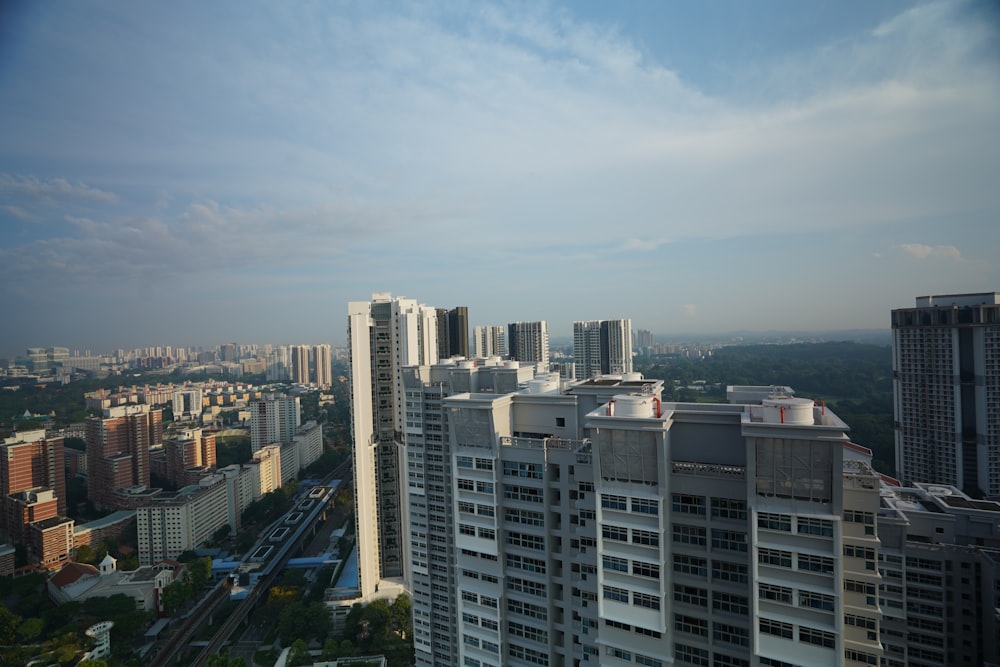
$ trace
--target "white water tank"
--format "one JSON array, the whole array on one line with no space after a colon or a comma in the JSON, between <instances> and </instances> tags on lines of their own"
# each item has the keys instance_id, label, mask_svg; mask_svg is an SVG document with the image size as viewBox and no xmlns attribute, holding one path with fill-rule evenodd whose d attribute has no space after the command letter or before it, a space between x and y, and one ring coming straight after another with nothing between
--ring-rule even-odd
<instances>
[{"instance_id":1,"label":"white water tank","mask_svg":"<svg viewBox=\"0 0 1000 667\"><path fill-rule=\"evenodd\" d=\"M812 399L788 397L773 397L762 400L764 411L764 423L779 423L801 425L811 425L815 423L813 415L814 402Z\"/></svg>"},{"instance_id":2,"label":"white water tank","mask_svg":"<svg viewBox=\"0 0 1000 667\"><path fill-rule=\"evenodd\" d=\"M505 362L505 368L512 369L518 369L520 366L519 361L515 360L509 360Z\"/></svg>"},{"instance_id":3,"label":"white water tank","mask_svg":"<svg viewBox=\"0 0 1000 667\"><path fill-rule=\"evenodd\" d=\"M640 372L630 372L622 375L622 382L630 382L641 381L643 378L643 374Z\"/></svg>"},{"instance_id":4,"label":"white water tank","mask_svg":"<svg viewBox=\"0 0 1000 667\"><path fill-rule=\"evenodd\" d=\"M612 412L614 416L622 417L649 418L656 416L655 399L651 396L645 396L630 394L626 395L615 395Z\"/></svg>"},{"instance_id":5,"label":"white water tank","mask_svg":"<svg viewBox=\"0 0 1000 667\"><path fill-rule=\"evenodd\" d=\"M558 374L549 374L538 376L526 383L526 393L533 394L537 394L557 392L560 387L560 383Z\"/></svg>"}]
</instances>

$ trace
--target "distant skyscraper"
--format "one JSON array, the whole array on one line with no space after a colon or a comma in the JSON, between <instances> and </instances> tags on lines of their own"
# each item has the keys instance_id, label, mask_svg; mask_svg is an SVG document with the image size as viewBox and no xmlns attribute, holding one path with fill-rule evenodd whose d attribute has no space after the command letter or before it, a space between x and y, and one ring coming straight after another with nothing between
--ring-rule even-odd
<instances>
[{"instance_id":1,"label":"distant skyscraper","mask_svg":"<svg viewBox=\"0 0 1000 667\"><path fill-rule=\"evenodd\" d=\"M281 345L268 353L266 363L266 379L269 381L285 381L291 379L291 358L288 347Z\"/></svg>"},{"instance_id":2,"label":"distant skyscraper","mask_svg":"<svg viewBox=\"0 0 1000 667\"><path fill-rule=\"evenodd\" d=\"M1000 292L917 297L915 308L892 310L894 405L897 472L904 481L950 484L962 489L979 490L990 495L1000 495Z\"/></svg>"},{"instance_id":3,"label":"distant skyscraper","mask_svg":"<svg viewBox=\"0 0 1000 667\"><path fill-rule=\"evenodd\" d=\"M506 342L506 328L501 325L495 325L493 326L476 326L473 330L473 337L474 347L473 354L475 358L508 357L508 350Z\"/></svg>"},{"instance_id":4,"label":"distant skyscraper","mask_svg":"<svg viewBox=\"0 0 1000 667\"><path fill-rule=\"evenodd\" d=\"M403 503L406 462L402 442L405 419L401 374L404 366L436 363L438 350L437 312L435 308L418 304L415 300L392 296L388 293L375 293L370 302L352 302L348 304L348 329L351 369L351 419L354 444L354 471L359 571L359 584L363 597L372 596L384 579L404 580L409 557Z\"/></svg>"},{"instance_id":5,"label":"distant skyscraper","mask_svg":"<svg viewBox=\"0 0 1000 667\"><path fill-rule=\"evenodd\" d=\"M465 358L469 358L469 348L468 311L467 307L460 306L450 310L444 309L437 309L438 327L438 358L443 359L458 356Z\"/></svg>"},{"instance_id":6,"label":"distant skyscraper","mask_svg":"<svg viewBox=\"0 0 1000 667\"><path fill-rule=\"evenodd\" d=\"M549 339L547 322L543 320L534 322L520 322L508 324L508 335L507 340L510 357L518 361L536 363L541 371L547 372L549 367Z\"/></svg>"},{"instance_id":7,"label":"distant skyscraper","mask_svg":"<svg viewBox=\"0 0 1000 667\"><path fill-rule=\"evenodd\" d=\"M644 352L653 345L653 338L652 334L649 330L641 329L634 332L633 347L636 350Z\"/></svg>"},{"instance_id":8,"label":"distant skyscraper","mask_svg":"<svg viewBox=\"0 0 1000 667\"><path fill-rule=\"evenodd\" d=\"M162 442L162 410L141 404L117 406L105 409L102 417L89 417L86 423L86 447L88 471L88 496L98 507L111 508L120 506L114 491L130 487L149 486L149 449Z\"/></svg>"},{"instance_id":9,"label":"distant skyscraper","mask_svg":"<svg viewBox=\"0 0 1000 667\"><path fill-rule=\"evenodd\" d=\"M322 387L329 387L332 383L331 346L328 344L322 344L314 346L314 364L315 368L314 375L316 385Z\"/></svg>"},{"instance_id":10,"label":"distant skyscraper","mask_svg":"<svg viewBox=\"0 0 1000 667\"><path fill-rule=\"evenodd\" d=\"M615 320L598 320L574 322L574 356L576 375L577 379L585 379L604 374L619 374L632 372L632 346L631 319L617 319Z\"/></svg>"},{"instance_id":11,"label":"distant skyscraper","mask_svg":"<svg viewBox=\"0 0 1000 667\"><path fill-rule=\"evenodd\" d=\"M303 345L293 345L291 348L291 376L292 382L299 384L309 384L309 346Z\"/></svg>"}]
</instances>

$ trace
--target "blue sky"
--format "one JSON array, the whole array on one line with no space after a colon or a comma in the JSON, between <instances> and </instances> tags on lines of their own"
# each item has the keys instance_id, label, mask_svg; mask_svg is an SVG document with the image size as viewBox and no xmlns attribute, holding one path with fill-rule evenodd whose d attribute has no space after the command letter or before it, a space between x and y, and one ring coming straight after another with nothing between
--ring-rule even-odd
<instances>
[{"instance_id":1,"label":"blue sky","mask_svg":"<svg viewBox=\"0 0 1000 667\"><path fill-rule=\"evenodd\" d=\"M631 316L634 326L666 335L735 331L887 328L889 308L910 306L918 294L1000 290L1000 12L989 2L771 2L489 3L413 2L177 2L5 3L0 13L0 354L17 354L31 344L104 350L141 345L239 342L344 342L347 303L386 290L438 306L468 305L472 325L547 318L554 335L568 334L573 320Z\"/></svg>"}]
</instances>

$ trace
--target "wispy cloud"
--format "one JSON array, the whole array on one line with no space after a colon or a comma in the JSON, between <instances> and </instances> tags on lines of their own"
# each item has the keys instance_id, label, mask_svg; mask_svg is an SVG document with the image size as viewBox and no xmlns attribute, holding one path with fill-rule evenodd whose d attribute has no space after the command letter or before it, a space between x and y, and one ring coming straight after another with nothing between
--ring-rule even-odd
<instances>
[{"instance_id":1,"label":"wispy cloud","mask_svg":"<svg viewBox=\"0 0 1000 667\"><path fill-rule=\"evenodd\" d=\"M73 200L82 199L109 204L118 202L118 196L112 193L80 183L72 183L63 178L40 179L34 176L20 176L7 173L0 173L0 195L7 197L24 197L30 200L53 204L58 200Z\"/></svg>"},{"instance_id":2,"label":"wispy cloud","mask_svg":"<svg viewBox=\"0 0 1000 667\"><path fill-rule=\"evenodd\" d=\"M943 245L933 246L917 243L907 243L898 246L904 253L918 260L923 260L931 258L936 258L948 260L958 261L962 260L962 256L958 248L952 245Z\"/></svg>"}]
</instances>

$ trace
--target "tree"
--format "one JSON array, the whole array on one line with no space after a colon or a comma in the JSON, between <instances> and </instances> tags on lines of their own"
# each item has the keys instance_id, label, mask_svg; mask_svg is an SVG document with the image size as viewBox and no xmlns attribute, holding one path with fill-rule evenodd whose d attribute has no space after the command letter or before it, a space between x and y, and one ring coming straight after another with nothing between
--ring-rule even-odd
<instances>
[{"instance_id":1,"label":"tree","mask_svg":"<svg viewBox=\"0 0 1000 667\"><path fill-rule=\"evenodd\" d=\"M44 629L44 623L43 619L37 617L33 617L24 620L18 627L18 632L25 642L33 642L39 637Z\"/></svg>"},{"instance_id":2,"label":"tree","mask_svg":"<svg viewBox=\"0 0 1000 667\"><path fill-rule=\"evenodd\" d=\"M308 665L312 663L312 659L309 653L307 645L302 639L297 639L291 644L286 663L290 667L295 667L303 665Z\"/></svg>"},{"instance_id":3,"label":"tree","mask_svg":"<svg viewBox=\"0 0 1000 667\"><path fill-rule=\"evenodd\" d=\"M93 549L88 545L84 544L78 547L77 546L75 561L82 563L92 564L95 562L94 558L95 554Z\"/></svg>"},{"instance_id":4,"label":"tree","mask_svg":"<svg viewBox=\"0 0 1000 667\"><path fill-rule=\"evenodd\" d=\"M6 608L6 606L0 605L0 645L10 645L14 643L21 620L21 617L14 614Z\"/></svg>"},{"instance_id":5,"label":"tree","mask_svg":"<svg viewBox=\"0 0 1000 667\"><path fill-rule=\"evenodd\" d=\"M246 667L246 662L243 657L235 656L230 656L226 650L221 653L216 655L210 656L206 664L209 667Z\"/></svg>"},{"instance_id":6,"label":"tree","mask_svg":"<svg viewBox=\"0 0 1000 667\"><path fill-rule=\"evenodd\" d=\"M214 542L219 543L227 539L232 532L232 528L230 524L226 523L214 532L212 538Z\"/></svg>"}]
</instances>

